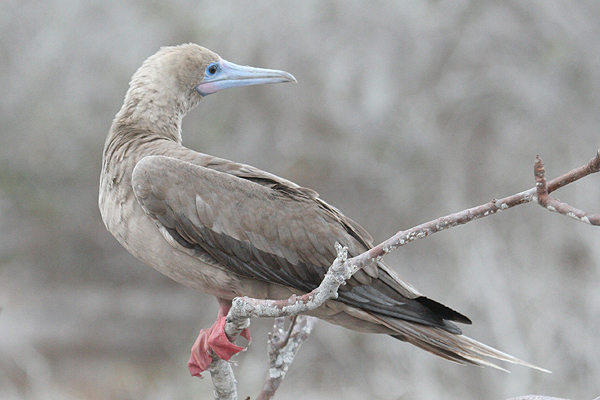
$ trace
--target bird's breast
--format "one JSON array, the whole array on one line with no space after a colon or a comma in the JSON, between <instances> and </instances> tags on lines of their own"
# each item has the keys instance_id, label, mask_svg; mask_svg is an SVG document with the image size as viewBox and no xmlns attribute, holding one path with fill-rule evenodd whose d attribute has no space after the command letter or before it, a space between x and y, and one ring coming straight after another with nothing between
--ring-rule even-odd
<instances>
[{"instance_id":1,"label":"bird's breast","mask_svg":"<svg viewBox=\"0 0 600 400\"><path fill-rule=\"evenodd\" d=\"M131 188L123 187L123 182L114 181L109 175L102 175L99 198L99 206L103 221L108 230L124 248L141 261L174 280L184 285L224 299L232 299L237 296L249 296L263 298L268 296L268 286L263 282L252 280L243 280L234 274L229 273L226 269L201 254L191 252L173 241L169 242L161 231L159 226L146 214L138 203Z\"/></svg>"}]
</instances>

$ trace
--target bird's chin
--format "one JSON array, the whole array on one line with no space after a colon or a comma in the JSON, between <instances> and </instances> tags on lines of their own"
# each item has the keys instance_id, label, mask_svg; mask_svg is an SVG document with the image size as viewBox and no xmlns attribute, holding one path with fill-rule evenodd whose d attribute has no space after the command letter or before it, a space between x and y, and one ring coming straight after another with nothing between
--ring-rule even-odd
<instances>
[{"instance_id":1,"label":"bird's chin","mask_svg":"<svg viewBox=\"0 0 600 400\"><path fill-rule=\"evenodd\" d=\"M206 82L208 83L203 83L196 86L196 89L198 93L202 96L206 96L210 94L214 93L220 90L224 89L224 87L219 87L218 82Z\"/></svg>"}]
</instances>

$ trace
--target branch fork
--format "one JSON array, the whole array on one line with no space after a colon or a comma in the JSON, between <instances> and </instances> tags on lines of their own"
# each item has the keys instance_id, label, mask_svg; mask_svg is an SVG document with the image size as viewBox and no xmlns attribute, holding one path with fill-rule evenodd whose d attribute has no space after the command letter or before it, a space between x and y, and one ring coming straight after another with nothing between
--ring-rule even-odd
<instances>
[{"instance_id":1,"label":"branch fork","mask_svg":"<svg viewBox=\"0 0 600 400\"><path fill-rule=\"evenodd\" d=\"M337 256L319 286L312 291L300 296L294 295L288 299L280 300L271 300L255 299L247 297L239 297L234 299L226 320L225 330L229 338L233 341L242 331L250 325L250 318L263 317L269 317L273 318L298 315L318 308L327 300L337 298L338 287L342 285L359 269L347 262L347 248L336 243Z\"/></svg>"},{"instance_id":2,"label":"branch fork","mask_svg":"<svg viewBox=\"0 0 600 400\"><path fill-rule=\"evenodd\" d=\"M588 213L551 197L545 177L545 171L543 163L538 155L535 162L534 173L536 180L536 199L538 204L550 211L555 212L585 223L592 225L600 225L600 215ZM583 169L590 173L597 172L600 168L600 153L597 153L596 157L591 160Z\"/></svg>"}]
</instances>

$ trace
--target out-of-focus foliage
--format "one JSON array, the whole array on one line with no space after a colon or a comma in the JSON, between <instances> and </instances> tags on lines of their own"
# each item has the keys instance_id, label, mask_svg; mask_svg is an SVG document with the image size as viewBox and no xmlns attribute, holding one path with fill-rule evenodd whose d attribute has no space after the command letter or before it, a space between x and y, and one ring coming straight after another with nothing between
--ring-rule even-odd
<instances>
[{"instance_id":1,"label":"out-of-focus foliage","mask_svg":"<svg viewBox=\"0 0 600 400\"><path fill-rule=\"evenodd\" d=\"M209 97L184 120L184 143L195 149L257 166L311 187L382 240L400 229L534 186L532 170L534 155L542 155L550 178L586 162L600 146L600 7L596 0L345 1L125 1L4 0L0 8L0 399L211 399L212 384L187 377L186 360L198 329L210 325L216 312L216 301L173 283L129 256L104 229L95 202L103 141L135 69L161 46L196 41L235 63L290 70L300 83L231 90ZM594 398L600 391L600 245L600 231L529 204L411 244L388 257L388 263L422 292L469 315L475 324L463 330L470 336L553 371L552 375L510 366L512 373L456 366L387 337L358 334L322 323L304 346L277 396L281 399L498 399L534 393L577 399ZM268 322L254 321L252 348L241 356L236 371L242 396L257 393L266 369L264 343ZM588 211L600 211L600 177L592 176L555 194Z\"/></svg>"}]
</instances>

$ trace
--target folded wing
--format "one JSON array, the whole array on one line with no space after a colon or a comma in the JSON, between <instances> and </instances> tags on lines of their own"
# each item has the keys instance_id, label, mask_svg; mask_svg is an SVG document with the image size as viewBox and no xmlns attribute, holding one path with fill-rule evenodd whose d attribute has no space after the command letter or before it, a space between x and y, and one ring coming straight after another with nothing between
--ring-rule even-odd
<instances>
[{"instance_id":1,"label":"folded wing","mask_svg":"<svg viewBox=\"0 0 600 400\"><path fill-rule=\"evenodd\" d=\"M132 183L136 197L142 207L179 245L203 255L209 255L220 264L239 276L280 284L307 292L318 286L335 257L335 241L348 247L350 257L368 250L371 245L371 238L360 226L320 199L314 192L253 168L234 163L228 168L224 162L213 162L214 168L194 164L167 156L150 156L141 160L134 170ZM354 275L340 291L338 301L386 317L396 318L442 328L453 333L461 332L451 321L470 323L469 319L449 308L422 296L381 263L374 262Z\"/></svg>"}]
</instances>

